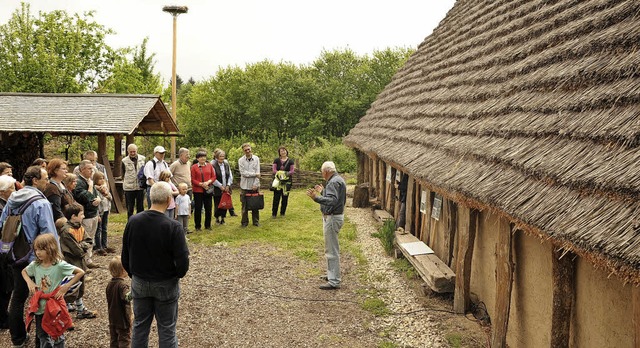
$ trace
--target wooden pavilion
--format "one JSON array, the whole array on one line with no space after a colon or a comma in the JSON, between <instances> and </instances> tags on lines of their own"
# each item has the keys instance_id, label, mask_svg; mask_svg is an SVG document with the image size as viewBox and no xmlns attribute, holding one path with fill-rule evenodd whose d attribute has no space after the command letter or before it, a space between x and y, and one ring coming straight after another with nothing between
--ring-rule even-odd
<instances>
[{"instance_id":1,"label":"wooden pavilion","mask_svg":"<svg viewBox=\"0 0 640 348\"><path fill-rule=\"evenodd\" d=\"M123 147L133 142L134 136L164 136L177 135L179 131L177 125L166 108L159 95L86 94L0 93L0 161L6 161L14 165L16 177L20 177L33 160L43 156L43 142L44 134L63 135L97 136L99 148L95 149L98 154L98 161L107 167L111 173L109 180L112 192L117 194L114 177L120 176ZM115 145L113 167L108 160L107 151L107 136L113 136ZM121 199L114 199L117 210L121 211Z\"/></svg>"}]
</instances>

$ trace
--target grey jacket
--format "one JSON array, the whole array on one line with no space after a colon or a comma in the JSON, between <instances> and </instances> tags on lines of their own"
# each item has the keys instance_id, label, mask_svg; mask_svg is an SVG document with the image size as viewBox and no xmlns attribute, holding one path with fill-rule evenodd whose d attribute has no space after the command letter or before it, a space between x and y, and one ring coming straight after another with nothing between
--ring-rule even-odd
<instances>
[{"instance_id":1,"label":"grey jacket","mask_svg":"<svg viewBox=\"0 0 640 348\"><path fill-rule=\"evenodd\" d=\"M327 182L321 196L316 196L314 200L318 203L320 203L320 209L324 215L339 215L344 214L344 209L346 201L346 184L342 177L335 172Z\"/></svg>"}]
</instances>

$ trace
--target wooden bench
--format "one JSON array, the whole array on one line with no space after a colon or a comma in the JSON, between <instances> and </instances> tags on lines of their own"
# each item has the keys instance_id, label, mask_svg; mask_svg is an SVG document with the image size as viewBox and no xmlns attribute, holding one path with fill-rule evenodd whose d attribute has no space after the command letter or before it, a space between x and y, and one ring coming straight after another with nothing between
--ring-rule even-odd
<instances>
[{"instance_id":1,"label":"wooden bench","mask_svg":"<svg viewBox=\"0 0 640 348\"><path fill-rule=\"evenodd\" d=\"M397 230L394 241L397 249L401 251L404 256L414 267L430 289L435 292L440 293L445 293L454 292L455 286L455 273L442 261L434 254L429 254L411 255L406 249L402 247L402 244L407 243L419 242L421 241L411 234L400 234Z\"/></svg>"}]
</instances>

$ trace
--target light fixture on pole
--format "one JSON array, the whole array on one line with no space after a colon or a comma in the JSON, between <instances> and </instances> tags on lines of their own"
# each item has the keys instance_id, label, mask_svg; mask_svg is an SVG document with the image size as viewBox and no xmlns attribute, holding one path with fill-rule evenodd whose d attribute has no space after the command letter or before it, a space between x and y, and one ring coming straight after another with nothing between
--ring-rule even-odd
<instances>
[{"instance_id":1,"label":"light fixture on pole","mask_svg":"<svg viewBox=\"0 0 640 348\"><path fill-rule=\"evenodd\" d=\"M172 109L171 107L173 121L177 123L176 97L177 93L176 72L176 59L177 17L179 14L188 13L188 7L186 6L169 5L163 7L163 11L169 13L173 16L173 48L172 71ZM176 158L176 140L175 136L171 136L171 152L170 159L173 160Z\"/></svg>"}]
</instances>

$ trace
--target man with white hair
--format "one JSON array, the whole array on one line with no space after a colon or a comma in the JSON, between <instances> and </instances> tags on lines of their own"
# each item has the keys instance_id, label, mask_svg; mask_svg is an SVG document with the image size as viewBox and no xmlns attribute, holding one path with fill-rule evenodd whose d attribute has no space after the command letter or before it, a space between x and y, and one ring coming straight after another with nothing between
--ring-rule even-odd
<instances>
[{"instance_id":1,"label":"man with white hair","mask_svg":"<svg viewBox=\"0 0 640 348\"><path fill-rule=\"evenodd\" d=\"M346 200L346 184L343 179L337 172L334 162L326 161L321 166L322 175L326 182L326 188L321 185L317 185L312 189L307 190L307 195L320 205L320 209L323 215L323 230L325 242L325 254L327 261L327 274L323 279L328 282L319 287L323 290L335 290L340 288L341 277L340 274L340 259L338 234L344 223L344 211Z\"/></svg>"},{"instance_id":2,"label":"man with white hair","mask_svg":"<svg viewBox=\"0 0 640 348\"><path fill-rule=\"evenodd\" d=\"M131 347L147 347L151 324L155 316L158 329L158 347L177 347L176 325L178 318L179 280L185 276L189 267L189 253L182 225L177 221L166 216L165 212L173 198L171 186L167 182L159 181L150 188L151 209L132 216L127 223L123 236L123 243L121 259L123 267L131 278L131 293L134 300L133 305L134 318Z\"/></svg>"}]
</instances>

